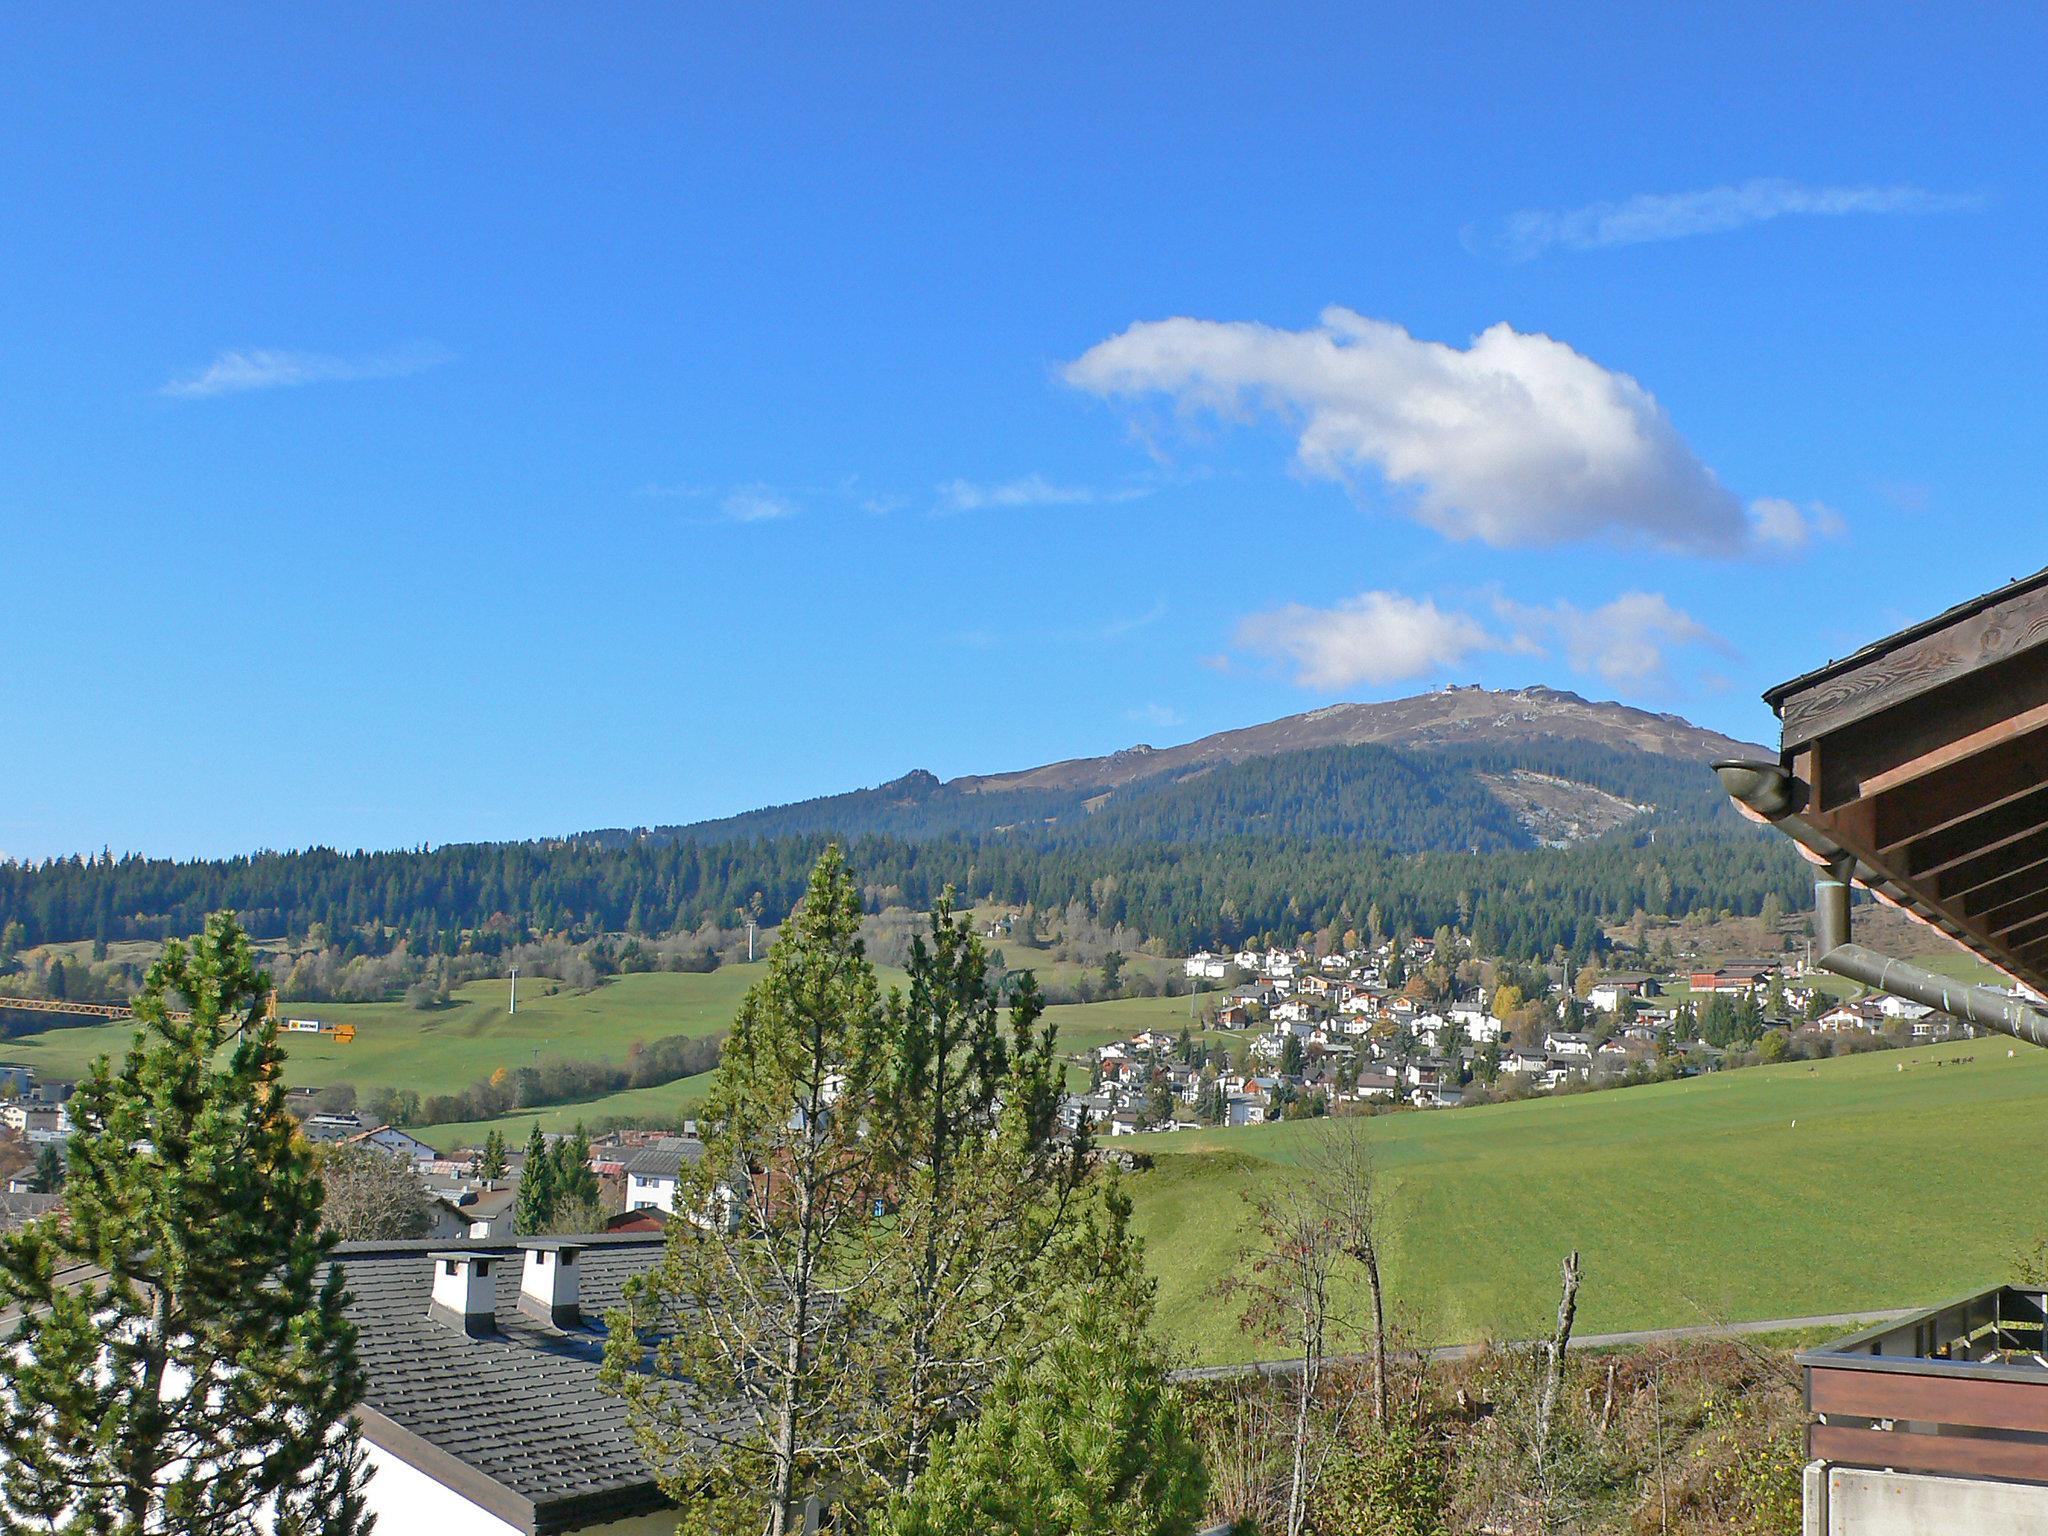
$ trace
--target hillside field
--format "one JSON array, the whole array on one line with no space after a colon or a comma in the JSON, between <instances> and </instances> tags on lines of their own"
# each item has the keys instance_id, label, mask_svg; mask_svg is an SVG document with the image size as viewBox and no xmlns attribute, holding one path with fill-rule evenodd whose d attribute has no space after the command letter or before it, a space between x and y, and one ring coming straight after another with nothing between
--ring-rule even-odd
<instances>
[{"instance_id":1,"label":"hillside field","mask_svg":"<svg viewBox=\"0 0 2048 1536\"><path fill-rule=\"evenodd\" d=\"M2048 1233L2035 1191L2032 1156L2048 1091L2048 1052L1994 1039L1733 1072L1696 1080L1449 1111L1384 1114L1368 1122L1385 1200L1383 1249L1389 1294L1416 1342L1535 1337L1555 1318L1559 1260L1576 1246L1586 1267L1578 1325L1589 1333L1934 1303L2010 1276L2016 1253ZM1156 1165L1127 1181L1160 1289L1160 1316L1172 1337L1201 1361L1228 1361L1285 1352L1247 1339L1213 1288L1249 1230L1245 1194L1266 1180L1287 1178L1316 1122L1133 1138L1118 1144L1152 1153ZM1362 1290L1342 1301L1363 1317Z\"/></svg>"},{"instance_id":2,"label":"hillside field","mask_svg":"<svg viewBox=\"0 0 2048 1536\"><path fill-rule=\"evenodd\" d=\"M550 1057L622 1061L632 1043L674 1035L700 1036L726 1029L743 993L767 968L757 964L728 966L709 973L644 973L615 977L589 993L573 993L542 977L520 983L518 1013L508 1015L506 981L475 982L458 989L448 1006L417 1011L401 1002L357 1004L305 1003L280 1005L282 1015L357 1026L356 1038L346 1045L322 1035L286 1035L288 1080L298 1086L351 1082L363 1091L388 1086L416 1089L423 1095L455 1091L504 1067L516 1067ZM0 1058L25 1062L46 1078L77 1078L95 1056L123 1051L134 1030L127 1022L53 1028L0 1042Z\"/></svg>"},{"instance_id":3,"label":"hillside field","mask_svg":"<svg viewBox=\"0 0 2048 1536\"><path fill-rule=\"evenodd\" d=\"M416 1010L400 1002L362 1004L304 1003L281 1006L283 1015L356 1025L356 1038L346 1045L322 1035L286 1035L290 1083L318 1087L347 1081L364 1093L386 1086L411 1088L425 1096L459 1090L497 1070L553 1058L623 1060L632 1043L673 1035L703 1036L726 1029L746 989L765 973L764 963L728 965L710 973L642 973L612 978L592 992L574 993L543 977L520 982L518 1013L507 1015L507 983L497 980L467 984L442 1008ZM622 1115L675 1121L693 1112L709 1081L701 1076L570 1104L514 1113L495 1121L437 1125L421 1129L424 1138L449 1150L479 1139L492 1126L521 1139L534 1119L551 1131ZM97 1056L124 1052L134 1030L127 1022L57 1027L0 1041L0 1059L26 1063L47 1079L77 1079ZM1136 999L1054 1007L1065 1051L1085 1050L1151 1027L1177 1029L1189 1019L1187 998ZM884 967L879 974L884 989L905 983L903 972ZM1079 1087L1086 1088L1086 1069L1075 1068Z\"/></svg>"}]
</instances>

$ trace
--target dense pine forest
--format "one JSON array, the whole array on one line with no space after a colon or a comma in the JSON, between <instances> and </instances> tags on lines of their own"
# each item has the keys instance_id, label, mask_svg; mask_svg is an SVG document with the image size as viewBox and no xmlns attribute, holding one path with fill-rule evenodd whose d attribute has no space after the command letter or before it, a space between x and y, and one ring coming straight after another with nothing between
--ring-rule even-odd
<instances>
[{"instance_id":1,"label":"dense pine forest","mask_svg":"<svg viewBox=\"0 0 2048 1536\"><path fill-rule=\"evenodd\" d=\"M196 931L207 911L232 907L259 933L296 938L319 926L356 953L380 953L403 943L412 955L490 952L543 935L668 934L733 922L749 911L771 923L784 916L827 840L843 840L871 907L925 907L948 884L975 898L1050 908L1078 901L1104 926L1121 925L1175 950L1379 922L1385 931L1459 926L1487 953L1527 957L1598 949L1602 924L1640 910L1674 916L1700 909L1755 913L1769 896L1796 903L1804 876L1788 846L1736 820L1694 764L1580 743L1553 742L1419 754L1378 747L1320 749L1243 762L1122 792L1093 814L1058 812L1055 795L966 796L932 783L842 796L838 824L712 840L695 828L358 854L319 849L196 862L107 857L0 865L0 929L14 947L64 940L154 939ZM1538 849L1476 776L1522 768L1592 784L1654 809L1622 829L1567 850ZM1038 819L963 829L967 800L1027 802ZM916 795L938 806L927 825L908 814Z\"/></svg>"}]
</instances>

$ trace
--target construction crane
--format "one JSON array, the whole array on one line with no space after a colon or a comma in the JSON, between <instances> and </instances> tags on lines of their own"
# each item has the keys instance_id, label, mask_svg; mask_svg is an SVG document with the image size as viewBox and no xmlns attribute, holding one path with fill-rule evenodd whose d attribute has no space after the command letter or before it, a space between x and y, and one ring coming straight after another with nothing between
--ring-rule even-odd
<instances>
[{"instance_id":1,"label":"construction crane","mask_svg":"<svg viewBox=\"0 0 2048 1536\"><path fill-rule=\"evenodd\" d=\"M0 997L0 1011L16 1011L118 1020L134 1018L134 1008L129 1005L36 998ZM330 1024L315 1020L279 1018L276 998L273 992L265 1014L285 1032L324 1035L339 1043L351 1043L355 1037L356 1027L353 1023ZM167 1017L180 1020L190 1019L190 1012L170 1012Z\"/></svg>"}]
</instances>

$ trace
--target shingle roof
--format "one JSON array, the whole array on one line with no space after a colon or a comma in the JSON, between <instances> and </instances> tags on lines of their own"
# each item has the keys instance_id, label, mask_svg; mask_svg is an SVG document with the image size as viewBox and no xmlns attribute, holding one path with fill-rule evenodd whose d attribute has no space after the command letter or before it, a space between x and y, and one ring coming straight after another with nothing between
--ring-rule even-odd
<instances>
[{"instance_id":1,"label":"shingle roof","mask_svg":"<svg viewBox=\"0 0 2048 1536\"><path fill-rule=\"evenodd\" d=\"M624 1163L626 1174L646 1178L677 1178L685 1163L693 1164L702 1159L705 1150L702 1141L693 1137L665 1137L642 1148Z\"/></svg>"},{"instance_id":2,"label":"shingle roof","mask_svg":"<svg viewBox=\"0 0 2048 1536\"><path fill-rule=\"evenodd\" d=\"M0 1231L10 1230L47 1213L59 1204L61 1197L57 1194L28 1192L22 1193L0 1193Z\"/></svg>"},{"instance_id":3,"label":"shingle roof","mask_svg":"<svg viewBox=\"0 0 2048 1536\"><path fill-rule=\"evenodd\" d=\"M363 1419L369 1438L528 1531L540 1533L665 1506L627 1427L623 1405L597 1381L604 1337L601 1324L567 1333L534 1321L518 1308L521 1254L501 1243L438 1241L345 1244L335 1252L351 1295L347 1312L359 1331L358 1353L369 1377ZM453 1249L508 1255L494 1275L498 1333L475 1338L429 1316L433 1253ZM592 1323L621 1300L624 1281L658 1261L664 1240L657 1234L589 1237L580 1262L581 1309Z\"/></svg>"}]
</instances>

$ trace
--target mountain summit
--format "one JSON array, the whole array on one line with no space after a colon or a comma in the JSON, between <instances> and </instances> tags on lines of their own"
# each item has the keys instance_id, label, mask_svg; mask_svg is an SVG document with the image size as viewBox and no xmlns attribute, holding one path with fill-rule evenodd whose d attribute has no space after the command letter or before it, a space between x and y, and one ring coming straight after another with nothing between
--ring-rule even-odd
<instances>
[{"instance_id":1,"label":"mountain summit","mask_svg":"<svg viewBox=\"0 0 2048 1536\"><path fill-rule=\"evenodd\" d=\"M1704 729L1674 714L1653 713L1612 701L1592 702L1573 692L1538 686L1496 692L1470 684L1378 703L1343 703L1257 725L1219 732L1176 747L1136 746L1102 757L1071 759L1017 772L965 777L949 781L953 787L982 792L1036 789L1110 788L1167 773L1324 747L1378 745L1417 750L1457 746L1495 746L1535 740L1568 740L1706 763L1724 757L1776 755L1766 750Z\"/></svg>"},{"instance_id":2,"label":"mountain summit","mask_svg":"<svg viewBox=\"0 0 2048 1536\"><path fill-rule=\"evenodd\" d=\"M1070 759L1016 772L965 776L946 781L921 768L879 786L644 834L699 842L793 835L990 836L1094 842L1202 841L1223 837L1360 840L1410 851L1568 845L1652 817L1698 823L1728 812L1706 766L1717 757L1758 755L1762 750L1666 715L1540 686L1506 691L1454 687L1388 702L1341 704L1164 748L1140 744L1104 756Z\"/></svg>"}]
</instances>

